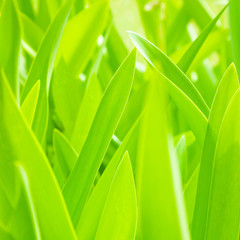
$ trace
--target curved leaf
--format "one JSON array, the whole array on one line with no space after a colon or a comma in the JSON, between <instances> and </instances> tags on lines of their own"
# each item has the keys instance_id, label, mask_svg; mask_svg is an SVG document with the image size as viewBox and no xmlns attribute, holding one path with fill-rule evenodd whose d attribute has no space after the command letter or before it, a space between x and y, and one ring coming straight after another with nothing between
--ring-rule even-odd
<instances>
[{"instance_id":1,"label":"curved leaf","mask_svg":"<svg viewBox=\"0 0 240 240\"><path fill-rule=\"evenodd\" d=\"M239 20L240 10L240 2L237 0L231 0L230 9L230 24L232 40L233 50L235 61L238 72L239 75L240 73L240 43L239 45L240 40L239 23L238 18Z\"/></svg>"},{"instance_id":2,"label":"curved leaf","mask_svg":"<svg viewBox=\"0 0 240 240\"><path fill-rule=\"evenodd\" d=\"M170 81L184 92L196 105L202 112L208 118L209 109L206 103L197 89L184 73L158 48L146 39L138 34L133 32L128 32L129 36L136 47L139 51L144 57L155 69L161 73L162 69L164 74Z\"/></svg>"},{"instance_id":3,"label":"curved leaf","mask_svg":"<svg viewBox=\"0 0 240 240\"><path fill-rule=\"evenodd\" d=\"M137 235L139 239L189 239L189 233L186 216L184 203L183 203L181 186L180 173L175 157L169 154L175 150L170 149L170 142L168 139L168 130L166 118L166 100L164 97L164 87L163 83L158 81L158 79L152 78L149 87L148 96L146 104L146 108L141 126L140 141L138 148L138 160L136 168L136 184L138 200L139 214L138 230Z\"/></svg>"},{"instance_id":4,"label":"curved leaf","mask_svg":"<svg viewBox=\"0 0 240 240\"><path fill-rule=\"evenodd\" d=\"M240 113L240 91L239 88L233 97L225 114L220 130L214 159L215 159L209 205L209 209L206 232L206 239L238 239L239 235L240 203L240 194L239 190L240 186L240 161L239 163L240 155L240 127L239 123Z\"/></svg>"},{"instance_id":5,"label":"curved leaf","mask_svg":"<svg viewBox=\"0 0 240 240\"><path fill-rule=\"evenodd\" d=\"M121 239L131 240L135 238L135 234L137 222L137 205L136 198L135 187L131 165L130 159L128 154L126 153L123 158L117 169L116 173L112 182L111 186L103 211L99 224L95 239L113 239L117 236L121 236Z\"/></svg>"},{"instance_id":6,"label":"curved leaf","mask_svg":"<svg viewBox=\"0 0 240 240\"><path fill-rule=\"evenodd\" d=\"M202 45L217 22L229 4L227 4L221 11L206 27L200 34L198 37L191 45L180 60L177 65L183 72L187 72L187 71L194 59Z\"/></svg>"},{"instance_id":7,"label":"curved leaf","mask_svg":"<svg viewBox=\"0 0 240 240\"><path fill-rule=\"evenodd\" d=\"M64 31L61 41L59 49L59 55L62 55L70 71L74 76L78 76L84 69L90 58L97 43L97 39L104 29L105 25L107 21L109 6L109 1L101 1L93 4L88 8L82 11L68 22Z\"/></svg>"},{"instance_id":8,"label":"curved leaf","mask_svg":"<svg viewBox=\"0 0 240 240\"><path fill-rule=\"evenodd\" d=\"M5 163L4 171L5 169L8 179L8 180L4 182L6 188L13 188L11 184L12 173L7 172L7 164L13 168L16 163L21 164L23 167L29 179L29 186L36 209L36 213L38 217L39 224L41 228L41 234L43 238L48 239L64 238L65 239L76 239L74 230L72 226L71 221L66 208L65 203L48 160L44 154L37 140L19 111L5 77L2 73L0 81L0 158L3 165ZM1 170L1 180L4 180L3 175Z\"/></svg>"},{"instance_id":9,"label":"curved leaf","mask_svg":"<svg viewBox=\"0 0 240 240\"><path fill-rule=\"evenodd\" d=\"M72 5L74 0L65 1L60 10L53 21L49 27L39 48L36 56L32 64L26 81L23 88L21 96L21 102L22 104L29 92L37 81L39 80L41 81L40 88L39 98L35 115L32 127L36 135L41 143L45 134L47 124L48 108L47 98L48 94L49 86L54 64L56 54L62 33L65 25Z\"/></svg>"},{"instance_id":10,"label":"curved leaf","mask_svg":"<svg viewBox=\"0 0 240 240\"><path fill-rule=\"evenodd\" d=\"M19 94L18 75L18 65L20 54L21 33L19 19L16 7L14 0L6 0L1 10L0 21L0 37L1 41L0 48L0 63L2 67L3 67L11 87L13 92L17 99L18 102L19 98Z\"/></svg>"},{"instance_id":11,"label":"curved leaf","mask_svg":"<svg viewBox=\"0 0 240 240\"><path fill-rule=\"evenodd\" d=\"M31 90L21 106L21 111L27 120L30 126L32 126L32 124L34 117L37 105L39 95L40 87L40 81L37 81L36 83Z\"/></svg>"},{"instance_id":12,"label":"curved leaf","mask_svg":"<svg viewBox=\"0 0 240 240\"><path fill-rule=\"evenodd\" d=\"M106 90L100 103L95 117L90 130L78 159L69 177L63 190L63 193L74 225L76 226L89 193L105 153L113 135L128 100L132 85L135 66L136 50L134 49L128 56L119 68L115 75L113 77Z\"/></svg>"},{"instance_id":13,"label":"curved leaf","mask_svg":"<svg viewBox=\"0 0 240 240\"><path fill-rule=\"evenodd\" d=\"M102 175L92 193L83 210L83 212L77 226L76 230L77 236L81 239L93 239L96 233L102 213L107 197L109 193L112 182L117 168L123 156L126 151L127 146L139 122L139 117L125 137L123 141L115 153L113 157L107 167L104 171Z\"/></svg>"},{"instance_id":14,"label":"curved leaf","mask_svg":"<svg viewBox=\"0 0 240 240\"><path fill-rule=\"evenodd\" d=\"M223 77L220 83L213 102L209 119L203 151L200 169L198 185L196 198L195 205L192 228L192 235L194 239L201 239L205 236L207 224L207 220L209 208L209 203L210 199L209 196L213 180L212 176L214 168L214 157L216 149L216 145L220 127L221 125L224 114L232 97L239 87L238 79L236 70L234 66L235 65L231 65L226 72Z\"/></svg>"},{"instance_id":15,"label":"curved leaf","mask_svg":"<svg viewBox=\"0 0 240 240\"><path fill-rule=\"evenodd\" d=\"M54 146L55 152L57 156L57 160L63 172L66 179L67 179L78 157L78 156L76 152L71 145L64 135L59 131L56 129L55 128L53 136L54 138Z\"/></svg>"}]
</instances>

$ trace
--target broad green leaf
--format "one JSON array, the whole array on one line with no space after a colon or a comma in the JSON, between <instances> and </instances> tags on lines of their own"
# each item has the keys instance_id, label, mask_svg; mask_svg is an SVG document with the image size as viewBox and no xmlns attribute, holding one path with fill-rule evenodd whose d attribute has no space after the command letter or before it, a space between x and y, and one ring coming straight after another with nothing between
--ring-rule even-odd
<instances>
[{"instance_id":1,"label":"broad green leaf","mask_svg":"<svg viewBox=\"0 0 240 240\"><path fill-rule=\"evenodd\" d=\"M200 168L198 185L194 212L192 228L192 235L194 239L203 239L206 233L207 224L207 220L209 212L210 197L211 191L211 187L213 183L214 165L215 160L214 159L216 146L220 128L224 114L232 97L239 87L238 79L236 70L234 66L235 65L231 65L226 72L223 77L220 83L213 102L210 114L209 119L203 151L201 164ZM229 138L226 142L229 142Z\"/></svg>"},{"instance_id":2,"label":"broad green leaf","mask_svg":"<svg viewBox=\"0 0 240 240\"><path fill-rule=\"evenodd\" d=\"M84 208L80 219L76 228L77 236L81 239L93 239L96 233L102 213L113 179L117 168L123 156L127 149L129 141L132 137L136 127L139 123L140 117L131 128L125 137L123 141L115 153L109 164L103 173L92 193Z\"/></svg>"},{"instance_id":3,"label":"broad green leaf","mask_svg":"<svg viewBox=\"0 0 240 240\"><path fill-rule=\"evenodd\" d=\"M185 209L182 197L181 182L179 174L178 163L173 155L174 149L169 145L172 144L168 140L168 130L166 118L166 100L164 96L164 87L163 82L160 83L157 78L152 78L149 87L147 100L141 128L138 159L136 170L136 182L139 212L139 216L137 237L140 239L190 239L187 223Z\"/></svg>"},{"instance_id":4,"label":"broad green leaf","mask_svg":"<svg viewBox=\"0 0 240 240\"><path fill-rule=\"evenodd\" d=\"M210 196L207 222L205 239L238 239L239 237L240 202L240 195L239 191L240 185L240 174L239 176L240 166L239 160L240 156L240 130L239 126L240 108L240 92L239 88L233 97L227 109L221 125L214 158L214 165L212 182Z\"/></svg>"},{"instance_id":5,"label":"broad green leaf","mask_svg":"<svg viewBox=\"0 0 240 240\"><path fill-rule=\"evenodd\" d=\"M8 180L4 182L6 188L13 188L11 184L11 179L14 176L6 170L11 167L13 168L15 164L22 165L29 180L29 187L36 210L36 213L41 230L41 236L45 239L53 239L57 238L70 239L76 239L74 231L64 201L48 160L42 150L37 140L27 123L21 115L15 101L5 76L2 74L0 82L0 107L1 111L0 124L0 158L6 172L4 174L7 174ZM1 170L1 180L4 180L4 177Z\"/></svg>"},{"instance_id":6,"label":"broad green leaf","mask_svg":"<svg viewBox=\"0 0 240 240\"><path fill-rule=\"evenodd\" d=\"M59 131L56 128L54 131L54 147L57 159L57 161L58 161L62 171L63 172L66 179L67 179L78 157L78 156L76 152L71 145L64 135Z\"/></svg>"},{"instance_id":7,"label":"broad green leaf","mask_svg":"<svg viewBox=\"0 0 240 240\"><path fill-rule=\"evenodd\" d=\"M17 101L19 100L19 95L18 72L18 66L20 54L21 33L19 19L16 7L15 0L7 0L2 4L4 4L1 10L0 21L0 37L1 41L0 48L0 63L4 70L6 74L11 87L13 92L16 97Z\"/></svg>"},{"instance_id":8,"label":"broad green leaf","mask_svg":"<svg viewBox=\"0 0 240 240\"><path fill-rule=\"evenodd\" d=\"M92 5L88 8L82 11L68 22L64 31L63 36L61 40L59 51L59 55L62 55L70 71L74 76L78 76L84 69L90 58L97 43L97 39L104 29L108 17L109 5L108 1L101 1Z\"/></svg>"},{"instance_id":9,"label":"broad green leaf","mask_svg":"<svg viewBox=\"0 0 240 240\"><path fill-rule=\"evenodd\" d=\"M131 90L133 79L135 65L136 51L135 48L128 56L119 68L109 84L100 103L95 117L90 130L77 161L69 177L63 190L63 194L69 210L74 226L77 224L90 191L92 185L111 139L117 126L127 102Z\"/></svg>"},{"instance_id":10,"label":"broad green leaf","mask_svg":"<svg viewBox=\"0 0 240 240\"><path fill-rule=\"evenodd\" d=\"M25 117L28 122L31 127L34 117L38 100L40 87L40 81L37 81L36 83L31 90L21 106L21 111Z\"/></svg>"},{"instance_id":11,"label":"broad green leaf","mask_svg":"<svg viewBox=\"0 0 240 240\"><path fill-rule=\"evenodd\" d=\"M202 45L217 22L220 17L228 6L230 4L227 4L222 10L206 27L200 34L198 37L191 45L185 53L184 55L178 63L178 67L184 72L188 72L187 71L194 59Z\"/></svg>"},{"instance_id":12,"label":"broad green leaf","mask_svg":"<svg viewBox=\"0 0 240 240\"><path fill-rule=\"evenodd\" d=\"M81 150L87 137L93 121L99 105L102 95L102 90L100 86L99 81L95 74L94 74L90 80L87 88L84 94L81 105L78 112L75 123L72 133L71 138L71 143L79 154Z\"/></svg>"},{"instance_id":13,"label":"broad green leaf","mask_svg":"<svg viewBox=\"0 0 240 240\"><path fill-rule=\"evenodd\" d=\"M56 54L62 33L68 17L72 4L74 0L65 1L60 10L51 24L48 29L43 39L39 48L36 56L32 64L21 95L21 102L22 104L29 92L37 81L40 80L41 82L40 87L39 98L33 123L32 127L36 135L41 143L45 134L47 124L48 106L47 99L50 81L53 69Z\"/></svg>"},{"instance_id":14,"label":"broad green leaf","mask_svg":"<svg viewBox=\"0 0 240 240\"><path fill-rule=\"evenodd\" d=\"M210 110L201 95L193 84L183 72L166 56L163 52L150 42L141 36L133 32L129 32L129 35L134 44L147 61L158 71L161 72L163 67L163 72L166 77L175 85L183 91L196 105L202 112L207 118Z\"/></svg>"},{"instance_id":15,"label":"broad green leaf","mask_svg":"<svg viewBox=\"0 0 240 240\"><path fill-rule=\"evenodd\" d=\"M240 11L240 2L237 0L231 0L230 9L230 24L232 40L233 50L235 61L236 66L238 71L238 74L240 74L240 46L239 44L240 40L239 21L238 22Z\"/></svg>"},{"instance_id":16,"label":"broad green leaf","mask_svg":"<svg viewBox=\"0 0 240 240\"><path fill-rule=\"evenodd\" d=\"M130 240L135 238L135 234L137 222L137 207L135 187L131 165L130 159L128 154L126 153L123 158L117 169L116 173L112 182L111 186L103 211L96 234L95 239L112 239L117 238Z\"/></svg>"}]
</instances>

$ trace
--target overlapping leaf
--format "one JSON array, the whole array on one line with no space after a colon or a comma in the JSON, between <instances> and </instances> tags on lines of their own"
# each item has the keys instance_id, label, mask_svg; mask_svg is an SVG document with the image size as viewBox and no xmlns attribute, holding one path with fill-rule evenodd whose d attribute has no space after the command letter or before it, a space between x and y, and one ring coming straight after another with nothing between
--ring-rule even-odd
<instances>
[{"instance_id":1,"label":"overlapping leaf","mask_svg":"<svg viewBox=\"0 0 240 240\"><path fill-rule=\"evenodd\" d=\"M216 146L220 128L224 114L232 97L236 91L239 87L238 79L236 70L234 66L235 65L231 65L224 75L216 93L214 101L211 110L203 151L202 159L200 169L198 186L196 198L192 229L192 234L195 239L201 239L205 236L206 232L207 224L207 220L209 212L210 196L213 183L212 175L213 177L216 161L215 157L216 153Z\"/></svg>"},{"instance_id":2,"label":"overlapping leaf","mask_svg":"<svg viewBox=\"0 0 240 240\"><path fill-rule=\"evenodd\" d=\"M113 135L126 104L131 90L135 65L136 50L133 50L122 64L110 82L100 103L95 117L90 130L78 159L63 190L63 193L74 225L76 226L96 175L108 146Z\"/></svg>"}]
</instances>

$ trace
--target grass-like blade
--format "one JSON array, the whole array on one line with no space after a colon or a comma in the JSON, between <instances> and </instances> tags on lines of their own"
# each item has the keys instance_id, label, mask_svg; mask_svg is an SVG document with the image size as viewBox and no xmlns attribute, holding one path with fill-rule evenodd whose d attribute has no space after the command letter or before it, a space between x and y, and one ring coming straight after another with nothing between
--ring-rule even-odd
<instances>
[{"instance_id":1,"label":"grass-like blade","mask_svg":"<svg viewBox=\"0 0 240 240\"><path fill-rule=\"evenodd\" d=\"M100 103L95 117L88 135L78 159L69 177L63 190L63 192L74 226L76 226L87 198L90 192L91 187L95 178L108 146L115 131L124 109L128 100L132 85L135 66L136 52L135 48L128 56L119 68L115 75L113 77L106 90Z\"/></svg>"},{"instance_id":2,"label":"grass-like blade","mask_svg":"<svg viewBox=\"0 0 240 240\"><path fill-rule=\"evenodd\" d=\"M38 100L40 87L40 81L37 81L36 83L31 90L21 106L21 111L27 120L30 126L32 126L32 124L34 117Z\"/></svg>"},{"instance_id":3,"label":"grass-like blade","mask_svg":"<svg viewBox=\"0 0 240 240\"><path fill-rule=\"evenodd\" d=\"M163 74L187 95L196 105L202 112L208 118L209 109L206 103L197 89L186 75L182 72L180 68L173 63L164 53L153 44L143 37L136 33L132 32L128 32L129 35L132 41L138 50L144 57L154 68L160 72L163 70Z\"/></svg>"},{"instance_id":4,"label":"grass-like blade","mask_svg":"<svg viewBox=\"0 0 240 240\"><path fill-rule=\"evenodd\" d=\"M66 179L67 179L78 157L77 153L76 152L71 145L67 139L61 132L56 129L55 128L53 136L54 138L54 147L57 159L57 161L58 161L62 171L63 172Z\"/></svg>"},{"instance_id":5,"label":"grass-like blade","mask_svg":"<svg viewBox=\"0 0 240 240\"><path fill-rule=\"evenodd\" d=\"M43 152L39 143L25 120L21 115L4 74L2 72L0 80L0 107L1 111L0 116L0 158L5 167L1 172L1 180L5 185L5 190L10 188L9 192L14 191L16 182L14 180L14 185L10 184L15 173L9 171L17 164L23 166L30 183L29 186L36 209L36 213L41 230L41 234L43 238L48 239L62 238L67 239L76 239L72 224L63 198L48 160ZM4 175L7 175L8 179L6 182Z\"/></svg>"},{"instance_id":6,"label":"grass-like blade","mask_svg":"<svg viewBox=\"0 0 240 240\"><path fill-rule=\"evenodd\" d=\"M238 239L239 237L240 202L240 194L239 190L240 186L240 177L239 173L240 169L240 165L239 161L240 155L240 129L239 125L240 109L240 91L239 88L233 97L227 109L221 125L214 158L215 165L214 166L211 190L209 204L209 208L206 230L206 239Z\"/></svg>"},{"instance_id":7,"label":"grass-like blade","mask_svg":"<svg viewBox=\"0 0 240 240\"><path fill-rule=\"evenodd\" d=\"M220 83L213 102L209 119L203 151L201 164L200 168L198 186L195 204L195 208L194 212L192 228L192 235L194 239L203 239L206 233L207 222L210 200L210 194L211 188L213 181L212 176L214 169L214 160L215 152L219 131L222 121L225 112L232 97L239 87L238 78L236 70L234 66L235 65L231 65L226 72L223 77Z\"/></svg>"},{"instance_id":8,"label":"grass-like blade","mask_svg":"<svg viewBox=\"0 0 240 240\"><path fill-rule=\"evenodd\" d=\"M194 59L202 45L205 41L211 31L223 13L228 6L230 4L227 4L220 12L206 27L200 34L198 37L191 45L180 60L177 65L183 72L187 72L187 71Z\"/></svg>"},{"instance_id":9,"label":"grass-like blade","mask_svg":"<svg viewBox=\"0 0 240 240\"><path fill-rule=\"evenodd\" d=\"M80 105L82 101L83 95L83 83L80 79L75 77L72 75L63 59L61 59L58 64L55 68L54 72L54 76L52 79L51 91L53 99L54 105L55 110L63 125L65 137L66 136L70 139L77 117Z\"/></svg>"},{"instance_id":10,"label":"grass-like blade","mask_svg":"<svg viewBox=\"0 0 240 240\"><path fill-rule=\"evenodd\" d=\"M59 49L59 55L62 55L69 68L71 72L74 76L78 76L84 69L90 58L93 51L96 46L98 36L102 34L107 21L109 8L109 1L101 1L93 4L88 8L82 11L68 22L64 31L61 41Z\"/></svg>"},{"instance_id":11,"label":"grass-like blade","mask_svg":"<svg viewBox=\"0 0 240 240\"><path fill-rule=\"evenodd\" d=\"M17 101L19 100L19 95L18 72L18 65L20 54L21 32L20 27L20 23L16 5L14 0L8 0L3 2L3 6L1 10L0 25L0 37L1 41L0 50L0 61L1 67L3 67L13 92L16 97Z\"/></svg>"},{"instance_id":12,"label":"grass-like blade","mask_svg":"<svg viewBox=\"0 0 240 240\"><path fill-rule=\"evenodd\" d=\"M24 14L22 13L20 13L20 18L22 25L22 32L23 30L22 36L25 43L29 45L35 52L37 52L44 34L42 30L34 21Z\"/></svg>"},{"instance_id":13,"label":"grass-like blade","mask_svg":"<svg viewBox=\"0 0 240 240\"><path fill-rule=\"evenodd\" d=\"M83 97L81 105L78 111L74 126L71 136L71 143L79 154L81 150L87 137L93 121L101 99L103 93L98 79L95 74L94 74L90 80L87 89L85 90L84 97Z\"/></svg>"},{"instance_id":14,"label":"grass-like blade","mask_svg":"<svg viewBox=\"0 0 240 240\"><path fill-rule=\"evenodd\" d=\"M204 115L194 103L190 98L168 79L164 76L160 74L158 78L165 80L168 84L168 88L170 96L171 96L175 103L182 113L185 119L189 125L195 136L200 145L203 146L205 137L205 132L207 128L207 125L208 121L206 117Z\"/></svg>"},{"instance_id":15,"label":"grass-like blade","mask_svg":"<svg viewBox=\"0 0 240 240\"><path fill-rule=\"evenodd\" d=\"M41 82L40 87L39 99L32 127L36 135L41 143L45 134L47 124L48 108L47 99L50 81L53 69L55 58L62 33L68 17L72 4L74 0L66 0L63 4L60 10L46 32L46 33L39 48L36 56L33 62L29 71L28 76L24 85L21 96L21 102L22 104L31 89L38 80L42 81Z\"/></svg>"},{"instance_id":16,"label":"grass-like blade","mask_svg":"<svg viewBox=\"0 0 240 240\"><path fill-rule=\"evenodd\" d=\"M117 236L121 236L122 239L131 240L135 238L136 227L137 223L137 207L135 187L131 164L128 153L126 153L120 163L112 182L111 186L103 211L99 224L95 238L99 240L104 239L113 239Z\"/></svg>"},{"instance_id":17,"label":"grass-like blade","mask_svg":"<svg viewBox=\"0 0 240 240\"><path fill-rule=\"evenodd\" d=\"M239 20L240 10L240 2L237 0L231 0L230 9L230 25L232 40L233 50L235 61L236 66L238 71L238 74L240 74L240 43L239 45L240 40L239 23L238 18Z\"/></svg>"},{"instance_id":18,"label":"grass-like blade","mask_svg":"<svg viewBox=\"0 0 240 240\"><path fill-rule=\"evenodd\" d=\"M77 236L81 239L93 239L96 233L102 213L111 185L113 179L117 168L123 156L127 149L129 141L130 141L136 128L139 123L140 117L139 117L127 134L111 160L93 191L83 210L83 212L76 228L76 232Z\"/></svg>"},{"instance_id":19,"label":"grass-like blade","mask_svg":"<svg viewBox=\"0 0 240 240\"><path fill-rule=\"evenodd\" d=\"M166 106L166 100L164 97L164 84L157 79L152 78L149 87L146 106L141 124L139 150L139 156L136 168L136 184L139 210L138 211L139 221L137 235L138 239L189 239L189 234L182 196L181 183L178 166L175 158L170 156L170 152L175 150L171 149L168 139L168 130L165 112Z\"/></svg>"},{"instance_id":20,"label":"grass-like blade","mask_svg":"<svg viewBox=\"0 0 240 240\"><path fill-rule=\"evenodd\" d=\"M40 240L41 236L40 229L36 214L36 210L34 205L29 186L29 180L23 167L17 163L15 163L16 171L20 183L20 187L18 197L18 201L11 214L9 222L7 223L7 227L12 236L16 239L35 239Z\"/></svg>"}]
</instances>

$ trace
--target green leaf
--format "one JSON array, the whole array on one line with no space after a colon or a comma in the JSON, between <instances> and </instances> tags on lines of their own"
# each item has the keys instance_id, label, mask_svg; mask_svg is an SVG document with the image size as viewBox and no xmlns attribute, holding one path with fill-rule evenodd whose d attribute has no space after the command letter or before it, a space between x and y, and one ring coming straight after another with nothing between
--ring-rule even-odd
<instances>
[{"instance_id":1,"label":"green leaf","mask_svg":"<svg viewBox=\"0 0 240 240\"><path fill-rule=\"evenodd\" d=\"M40 87L40 81L37 81L36 83L31 90L21 106L21 111L25 117L28 122L31 127L34 117L37 105L39 95Z\"/></svg>"},{"instance_id":2,"label":"green leaf","mask_svg":"<svg viewBox=\"0 0 240 240\"><path fill-rule=\"evenodd\" d=\"M76 226L90 191L92 185L109 144L120 119L127 102L131 90L133 79L135 65L136 51L135 48L128 56L119 68L109 84L100 103L87 138L77 161L73 169L63 190L63 192L74 226Z\"/></svg>"},{"instance_id":3,"label":"green leaf","mask_svg":"<svg viewBox=\"0 0 240 240\"><path fill-rule=\"evenodd\" d=\"M96 233L105 203L110 190L113 179L118 166L123 156L127 149L129 141L132 137L137 125L139 124L140 117L139 117L127 134L111 160L93 191L83 210L81 217L76 228L76 232L79 239L93 239Z\"/></svg>"},{"instance_id":4,"label":"green leaf","mask_svg":"<svg viewBox=\"0 0 240 240\"><path fill-rule=\"evenodd\" d=\"M71 138L71 143L79 154L81 150L87 137L93 121L103 94L100 86L99 81L95 74L94 74L91 79L90 78L89 84L84 94L81 105L78 112L75 123L72 133Z\"/></svg>"},{"instance_id":5,"label":"green leaf","mask_svg":"<svg viewBox=\"0 0 240 240\"><path fill-rule=\"evenodd\" d=\"M183 72L187 72L187 71L194 59L202 45L217 22L218 21L220 17L228 6L230 4L227 4L221 11L206 27L200 34L198 37L191 45L180 60L177 65Z\"/></svg>"},{"instance_id":6,"label":"green leaf","mask_svg":"<svg viewBox=\"0 0 240 240\"><path fill-rule=\"evenodd\" d=\"M104 29L107 21L108 13L109 9L109 5L108 1L102 1L95 3L88 8L83 10L77 15L70 20L66 26L61 41L59 49L59 56L62 55L70 71L74 76L78 76L84 69L90 58L97 43L97 39Z\"/></svg>"},{"instance_id":7,"label":"green leaf","mask_svg":"<svg viewBox=\"0 0 240 240\"><path fill-rule=\"evenodd\" d=\"M65 179L67 179L78 157L77 153L76 152L73 148L70 143L67 139L61 132L56 129L55 128L53 136L54 138L54 147L57 158L57 162L58 161L62 171L64 173Z\"/></svg>"},{"instance_id":8,"label":"green leaf","mask_svg":"<svg viewBox=\"0 0 240 240\"><path fill-rule=\"evenodd\" d=\"M209 8L207 4L204 2L200 0L194 0L196 1L188 0L184 0L185 6L189 15L194 19L201 28L204 28L211 20L211 13Z\"/></svg>"},{"instance_id":9,"label":"green leaf","mask_svg":"<svg viewBox=\"0 0 240 240\"><path fill-rule=\"evenodd\" d=\"M161 15L160 3L158 6L155 2L150 2L147 0L137 0L139 11L143 25L147 38L149 38L152 42L158 46L164 45L163 44L163 37L162 35L163 31L163 27L161 24L163 19L159 20L159 16Z\"/></svg>"},{"instance_id":10,"label":"green leaf","mask_svg":"<svg viewBox=\"0 0 240 240\"><path fill-rule=\"evenodd\" d=\"M3 171L1 171L1 181L4 180L4 175L7 175L8 180L4 182L5 184L5 188L10 191L14 191L16 183L15 181L13 185L11 183L14 174L8 170L14 167L15 164L23 166L27 177L29 180L29 187L36 210L38 220L41 230L41 234L43 238L48 239L62 238L67 239L76 239L75 235L64 201L48 160L44 154L37 140L27 123L21 115L15 101L5 76L2 74L0 81L0 107L1 111L0 124L0 155L1 163L5 166Z\"/></svg>"},{"instance_id":11,"label":"green leaf","mask_svg":"<svg viewBox=\"0 0 240 240\"><path fill-rule=\"evenodd\" d=\"M36 56L32 64L26 81L24 87L22 91L21 100L22 104L29 92L37 81L39 80L41 81L40 88L39 98L35 115L32 127L36 135L41 143L45 134L47 123L48 107L47 98L51 76L52 74L55 58L58 47L62 33L68 17L72 4L74 0L65 1L60 10L53 21L49 27L39 48Z\"/></svg>"},{"instance_id":12,"label":"green leaf","mask_svg":"<svg viewBox=\"0 0 240 240\"><path fill-rule=\"evenodd\" d=\"M17 172L18 180L20 183L20 187L18 196L18 201L11 215L10 221L7 224L8 229L14 239L41 239L41 235L37 217L36 215L36 211L31 194L29 186L29 180L23 167L19 163L15 162L16 172Z\"/></svg>"},{"instance_id":13,"label":"green leaf","mask_svg":"<svg viewBox=\"0 0 240 240\"><path fill-rule=\"evenodd\" d=\"M206 231L206 239L238 239L239 237L240 202L240 194L239 190L240 186L240 177L239 173L240 169L240 165L239 161L240 155L240 130L239 126L240 108L240 90L238 89L231 101L226 111L220 130L215 153L215 160L209 204L209 210Z\"/></svg>"},{"instance_id":14,"label":"green leaf","mask_svg":"<svg viewBox=\"0 0 240 240\"><path fill-rule=\"evenodd\" d=\"M203 239L206 233L207 224L207 220L209 212L210 197L211 189L213 182L214 167L216 146L220 128L224 114L232 97L239 87L238 78L236 70L234 66L235 65L231 65L226 72L223 77L220 83L213 102L209 119L203 151L201 164L200 168L198 186L196 198L192 229L192 235L194 239ZM232 138L225 138L228 139L227 143Z\"/></svg>"},{"instance_id":15,"label":"green leaf","mask_svg":"<svg viewBox=\"0 0 240 240\"><path fill-rule=\"evenodd\" d=\"M79 109L83 96L83 84L79 78L76 78L72 75L63 59L61 59L55 69L54 76L52 80L52 93L54 104L55 110L58 116L63 124L64 130L64 134L70 139L73 130L78 114Z\"/></svg>"},{"instance_id":16,"label":"green leaf","mask_svg":"<svg viewBox=\"0 0 240 240\"><path fill-rule=\"evenodd\" d=\"M170 59L159 49L149 41L138 34L133 32L128 32L131 39L134 44L139 51L144 57L155 69L161 73L163 67L163 72L166 77L175 85L183 91L196 105L202 112L207 118L210 110L199 92L193 84L188 78Z\"/></svg>"},{"instance_id":17,"label":"green leaf","mask_svg":"<svg viewBox=\"0 0 240 240\"><path fill-rule=\"evenodd\" d=\"M128 154L126 153L123 158L117 170L113 180L111 186L105 205L103 211L99 224L95 239L113 239L120 235L122 239L130 240L135 238L135 234L137 222L137 206L135 188L133 176L130 159Z\"/></svg>"},{"instance_id":18,"label":"green leaf","mask_svg":"<svg viewBox=\"0 0 240 240\"><path fill-rule=\"evenodd\" d=\"M6 240L14 240L14 239L8 231L9 230L5 229L6 228L0 225L0 238Z\"/></svg>"},{"instance_id":19,"label":"green leaf","mask_svg":"<svg viewBox=\"0 0 240 240\"><path fill-rule=\"evenodd\" d=\"M141 128L138 150L138 161L136 169L136 183L139 211L139 220L137 236L140 239L190 239L187 223L185 208L183 201L180 176L180 172L178 168L178 163L173 155L174 150L170 141L168 141L168 130L166 118L166 102L163 82L159 82L157 78L152 78L149 86L148 95Z\"/></svg>"},{"instance_id":20,"label":"green leaf","mask_svg":"<svg viewBox=\"0 0 240 240\"><path fill-rule=\"evenodd\" d=\"M238 72L239 75L240 73L240 43L239 45L240 39L240 34L238 21L240 12L240 2L237 0L231 0L230 9L230 24L232 40L233 51L235 60L235 62Z\"/></svg>"},{"instance_id":21,"label":"green leaf","mask_svg":"<svg viewBox=\"0 0 240 240\"><path fill-rule=\"evenodd\" d=\"M30 46L35 52L37 52L44 34L40 27L31 19L29 17L22 13L20 13L20 17L22 25L23 34L23 38L24 42Z\"/></svg>"},{"instance_id":22,"label":"green leaf","mask_svg":"<svg viewBox=\"0 0 240 240\"><path fill-rule=\"evenodd\" d=\"M194 104L190 98L168 79L162 75L160 74L158 75L159 79L162 79L167 82L168 86L168 90L170 95L174 101L175 103L182 113L183 116L189 125L195 136L198 142L201 146L203 146L205 137L205 134L207 127L208 120L195 104Z\"/></svg>"},{"instance_id":23,"label":"green leaf","mask_svg":"<svg viewBox=\"0 0 240 240\"><path fill-rule=\"evenodd\" d=\"M0 63L4 70L6 74L11 87L13 92L16 97L17 101L19 100L19 95L18 72L18 66L20 54L21 33L19 19L16 7L15 0L6 0L1 10L0 21L0 37L1 41L0 48Z\"/></svg>"}]
</instances>

